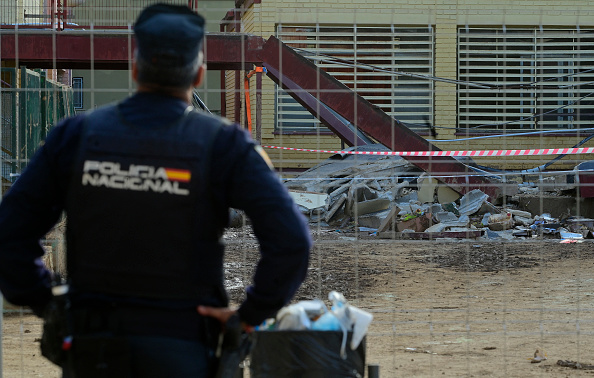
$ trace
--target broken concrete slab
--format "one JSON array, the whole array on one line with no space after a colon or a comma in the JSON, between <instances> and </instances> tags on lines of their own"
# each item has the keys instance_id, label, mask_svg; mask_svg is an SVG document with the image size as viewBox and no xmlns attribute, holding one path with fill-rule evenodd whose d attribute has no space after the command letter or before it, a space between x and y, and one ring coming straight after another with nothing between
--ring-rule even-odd
<instances>
[{"instance_id":1,"label":"broken concrete slab","mask_svg":"<svg viewBox=\"0 0 594 378\"><path fill-rule=\"evenodd\" d=\"M351 186L348 191L347 200L345 207L345 213L349 216L354 216L355 214L354 208L356 203L364 201L379 198L376 192L371 190L367 185L363 184L357 184Z\"/></svg>"},{"instance_id":2,"label":"broken concrete slab","mask_svg":"<svg viewBox=\"0 0 594 378\"><path fill-rule=\"evenodd\" d=\"M475 189L465 194L460 200L460 205L458 210L461 215L471 215L479 211L483 204L488 199L488 195L477 189Z\"/></svg>"},{"instance_id":3,"label":"broken concrete slab","mask_svg":"<svg viewBox=\"0 0 594 378\"><path fill-rule=\"evenodd\" d=\"M328 200L330 203L334 201L342 194L347 192L351 186L351 182L350 180L346 183L344 183L336 189L335 189L328 194Z\"/></svg>"},{"instance_id":4,"label":"broken concrete slab","mask_svg":"<svg viewBox=\"0 0 594 378\"><path fill-rule=\"evenodd\" d=\"M419 202L424 203L433 203L435 196L435 192L438 182L437 180L428 176L424 174L419 177L417 181L418 189L418 198Z\"/></svg>"},{"instance_id":5,"label":"broken concrete slab","mask_svg":"<svg viewBox=\"0 0 594 378\"><path fill-rule=\"evenodd\" d=\"M326 200L329 194L312 192L298 191L289 191L289 195L292 197L296 204L305 208L309 210L320 208L324 208L326 205Z\"/></svg>"},{"instance_id":6,"label":"broken concrete slab","mask_svg":"<svg viewBox=\"0 0 594 378\"><path fill-rule=\"evenodd\" d=\"M437 195L438 201L441 204L451 203L457 201L461 196L460 194L449 187L444 185L438 185L437 191Z\"/></svg>"},{"instance_id":7,"label":"broken concrete slab","mask_svg":"<svg viewBox=\"0 0 594 378\"><path fill-rule=\"evenodd\" d=\"M439 212L443 211L441 204L437 203L433 203L435 204L431 204L430 208L430 212L433 214L439 213Z\"/></svg>"},{"instance_id":8,"label":"broken concrete slab","mask_svg":"<svg viewBox=\"0 0 594 378\"><path fill-rule=\"evenodd\" d=\"M458 218L454 213L450 212L443 211L435 214L434 214L437 221L441 223L448 222L454 222L458 221Z\"/></svg>"},{"instance_id":9,"label":"broken concrete slab","mask_svg":"<svg viewBox=\"0 0 594 378\"><path fill-rule=\"evenodd\" d=\"M437 223L426 229L425 232L430 233L439 233L445 231L445 230L448 226L444 223Z\"/></svg>"},{"instance_id":10,"label":"broken concrete slab","mask_svg":"<svg viewBox=\"0 0 594 378\"><path fill-rule=\"evenodd\" d=\"M326 213L325 216L325 222L329 222L344 205L347 199L347 195L346 193L342 193L334 202L331 207Z\"/></svg>"},{"instance_id":11,"label":"broken concrete slab","mask_svg":"<svg viewBox=\"0 0 594 378\"><path fill-rule=\"evenodd\" d=\"M479 210L476 214L481 215L488 213L493 214L498 214L502 212L501 210L494 205L488 201L485 201Z\"/></svg>"},{"instance_id":12,"label":"broken concrete slab","mask_svg":"<svg viewBox=\"0 0 594 378\"><path fill-rule=\"evenodd\" d=\"M395 219L399 212L400 212L400 208L397 206L393 206L390 210L386 216L381 222L378 228L378 232L381 232L386 231L391 229L395 229Z\"/></svg>"},{"instance_id":13,"label":"broken concrete slab","mask_svg":"<svg viewBox=\"0 0 594 378\"><path fill-rule=\"evenodd\" d=\"M443 224L447 227L466 227L469 225L470 221L469 217L467 215L463 215L455 221L451 221L443 222Z\"/></svg>"},{"instance_id":14,"label":"broken concrete slab","mask_svg":"<svg viewBox=\"0 0 594 378\"><path fill-rule=\"evenodd\" d=\"M405 202L409 202L413 201L414 202L418 202L418 195L417 191L412 191L398 198L397 197L397 202L400 203Z\"/></svg>"},{"instance_id":15,"label":"broken concrete slab","mask_svg":"<svg viewBox=\"0 0 594 378\"><path fill-rule=\"evenodd\" d=\"M391 203L388 199L382 198L377 198L375 199L367 200L359 202L354 203L352 209L353 215L359 215L359 216L376 212L388 209Z\"/></svg>"},{"instance_id":16,"label":"broken concrete slab","mask_svg":"<svg viewBox=\"0 0 594 378\"><path fill-rule=\"evenodd\" d=\"M378 229L382 222L388 214L389 210L359 216L355 218L355 222L357 226L367 227L371 228Z\"/></svg>"},{"instance_id":17,"label":"broken concrete slab","mask_svg":"<svg viewBox=\"0 0 594 378\"><path fill-rule=\"evenodd\" d=\"M514 215L513 217L515 221L516 224L522 226L529 226L533 224L534 224L534 219L520 216L516 216Z\"/></svg>"}]
</instances>

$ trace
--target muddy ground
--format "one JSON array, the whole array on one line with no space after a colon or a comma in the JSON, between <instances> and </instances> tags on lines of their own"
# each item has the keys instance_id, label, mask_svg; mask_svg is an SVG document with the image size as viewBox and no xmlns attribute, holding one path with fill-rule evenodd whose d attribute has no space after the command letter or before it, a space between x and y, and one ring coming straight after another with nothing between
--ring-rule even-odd
<instances>
[{"instance_id":1,"label":"muddy ground","mask_svg":"<svg viewBox=\"0 0 594 378\"><path fill-rule=\"evenodd\" d=\"M380 364L380 377L437 376L468 377L491 376L519 377L534 376L558 377L594 375L594 370L557 366L557 360L577 361L583 364L594 364L594 245L589 241L579 244L560 244L558 240L531 240L499 242L478 240L406 241L384 240L364 234L342 233L329 230L313 230L316 242L312 255L308 278L295 299L325 298L330 290L341 291L352 304L372 312L375 316L367 340L367 363ZM17 312L5 316L3 327L3 377L59 377L59 371L39 355L38 342L42 324L33 316ZM256 240L245 229L228 232L227 284L233 303L240 301L244 285L248 283L256 260ZM537 349L543 352L547 359L539 364L530 361Z\"/></svg>"}]
</instances>

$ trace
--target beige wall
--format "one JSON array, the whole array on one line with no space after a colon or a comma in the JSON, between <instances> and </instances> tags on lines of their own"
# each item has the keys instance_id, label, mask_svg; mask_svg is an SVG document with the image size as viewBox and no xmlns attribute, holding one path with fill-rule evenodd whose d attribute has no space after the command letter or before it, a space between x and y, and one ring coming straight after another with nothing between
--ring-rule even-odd
<instances>
[{"instance_id":1,"label":"beige wall","mask_svg":"<svg viewBox=\"0 0 594 378\"><path fill-rule=\"evenodd\" d=\"M338 0L330 7L327 1L320 0L300 1L262 0L261 4L252 5L242 17L242 31L267 37L274 34L278 23L327 24L348 24L432 26L435 31L435 76L457 79L457 28L464 25L479 26L483 25L498 26L554 26L583 27L594 26L594 4L589 1L516 0L510 1L468 0L421 0L413 2L406 0ZM340 149L340 140L334 136L298 135L275 135L274 130L274 86L269 79L264 79L262 130L262 144L302 148L325 149ZM547 147L571 147L583 138L583 136L538 136L532 137L497 138L436 144L444 150L517 149ZM438 81L435 85L434 101L435 125L454 128L457 120L457 107L456 86ZM296 168L307 168L326 158L327 154L304 153L275 150L268 150L277 167ZM503 160L478 162L505 168L530 168L550 160L549 156ZM577 161L594 159L592 155L580 155L569 159L564 159L550 168L572 168ZM457 139L465 136L456 136L454 130L439 131L439 139ZM594 140L583 146L594 146ZM256 106L252 95L252 109ZM256 88L252 82L252 92Z\"/></svg>"}]
</instances>

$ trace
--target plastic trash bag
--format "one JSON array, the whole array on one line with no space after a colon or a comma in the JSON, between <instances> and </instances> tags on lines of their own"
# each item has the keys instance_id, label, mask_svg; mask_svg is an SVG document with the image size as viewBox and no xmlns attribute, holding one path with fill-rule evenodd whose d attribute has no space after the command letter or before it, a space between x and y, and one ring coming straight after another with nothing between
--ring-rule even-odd
<instances>
[{"instance_id":1,"label":"plastic trash bag","mask_svg":"<svg viewBox=\"0 0 594 378\"><path fill-rule=\"evenodd\" d=\"M318 331L302 330L300 331L268 331L254 332L250 365L250 376L254 378L302 377L317 378L364 377L366 343L364 338L355 350L346 347L346 358L341 358L341 346L343 342L343 331ZM347 342L351 342L353 334L348 331Z\"/></svg>"}]
</instances>

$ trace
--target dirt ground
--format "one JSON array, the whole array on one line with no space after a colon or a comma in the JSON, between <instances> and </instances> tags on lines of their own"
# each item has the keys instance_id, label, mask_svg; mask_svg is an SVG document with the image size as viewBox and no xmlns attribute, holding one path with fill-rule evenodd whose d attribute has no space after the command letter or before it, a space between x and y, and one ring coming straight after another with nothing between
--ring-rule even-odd
<instances>
[{"instance_id":1,"label":"dirt ground","mask_svg":"<svg viewBox=\"0 0 594 378\"><path fill-rule=\"evenodd\" d=\"M479 240L404 241L379 239L365 234L343 233L327 230L314 230L315 243L307 280L296 296L296 300L318 298L325 299L330 289L342 292L351 304L372 312L374 317L367 339L367 362L380 365L380 377L437 376L471 377L488 376L516 377L539 376L553 377L594 376L594 370L557 366L557 360L577 361L585 365L594 363L594 343L590 340L594 332L594 250L592 241L576 244L560 244L558 240L531 240L499 242ZM59 377L59 371L39 355L38 344L42 324L34 316L18 313L5 315L3 327L3 377ZM227 234L228 252L226 261L227 285L233 303L240 301L244 285L248 284L257 258L257 243L246 230L235 230ZM538 348L548 359L537 364L530 361Z\"/></svg>"}]
</instances>

